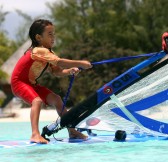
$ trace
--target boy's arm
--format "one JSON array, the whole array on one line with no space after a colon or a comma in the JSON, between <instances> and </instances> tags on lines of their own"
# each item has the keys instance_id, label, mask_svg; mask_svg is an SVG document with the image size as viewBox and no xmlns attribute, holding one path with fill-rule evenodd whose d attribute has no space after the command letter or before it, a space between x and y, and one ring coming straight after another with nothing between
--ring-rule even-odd
<instances>
[{"instance_id":1,"label":"boy's arm","mask_svg":"<svg viewBox=\"0 0 168 162\"><path fill-rule=\"evenodd\" d=\"M60 58L57 63L57 65L63 67L63 68L67 68L78 67L83 69L87 69L92 67L89 61L81 60L72 60Z\"/></svg>"},{"instance_id":2,"label":"boy's arm","mask_svg":"<svg viewBox=\"0 0 168 162\"><path fill-rule=\"evenodd\" d=\"M77 75L78 74L80 70L77 68L76 67L68 69L64 69L58 66L51 65L49 66L49 70L53 75L58 76L62 76L60 77L64 76L73 75L71 74Z\"/></svg>"},{"instance_id":3,"label":"boy's arm","mask_svg":"<svg viewBox=\"0 0 168 162\"><path fill-rule=\"evenodd\" d=\"M61 67L64 68L80 67L84 69L87 69L92 67L91 63L87 61L81 60L72 60L60 58L53 53L48 50L47 48L37 47L33 49L32 54L32 59L36 60L43 61L51 63L51 64L56 66L56 65Z\"/></svg>"},{"instance_id":4,"label":"boy's arm","mask_svg":"<svg viewBox=\"0 0 168 162\"><path fill-rule=\"evenodd\" d=\"M47 48L37 47L33 49L32 54L31 56L33 60L48 62L53 65L57 65L58 62L60 58L53 53L48 50Z\"/></svg>"}]
</instances>

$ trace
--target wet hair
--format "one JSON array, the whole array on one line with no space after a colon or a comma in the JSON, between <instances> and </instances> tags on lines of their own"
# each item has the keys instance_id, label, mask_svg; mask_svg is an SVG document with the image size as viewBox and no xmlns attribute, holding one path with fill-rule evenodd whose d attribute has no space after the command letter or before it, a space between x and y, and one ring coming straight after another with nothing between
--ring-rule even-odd
<instances>
[{"instance_id":1,"label":"wet hair","mask_svg":"<svg viewBox=\"0 0 168 162\"><path fill-rule=\"evenodd\" d=\"M52 22L48 21L50 20L41 19L37 19L39 20L35 20L31 26L29 30L29 36L32 42L31 47L32 48L37 47L39 44L35 37L36 37L37 34L42 35L42 34L44 31L45 27L49 25L53 25Z\"/></svg>"},{"instance_id":2,"label":"wet hair","mask_svg":"<svg viewBox=\"0 0 168 162\"><path fill-rule=\"evenodd\" d=\"M122 130L118 130L115 132L115 136L114 141L125 141L126 137L127 136L126 131Z\"/></svg>"}]
</instances>

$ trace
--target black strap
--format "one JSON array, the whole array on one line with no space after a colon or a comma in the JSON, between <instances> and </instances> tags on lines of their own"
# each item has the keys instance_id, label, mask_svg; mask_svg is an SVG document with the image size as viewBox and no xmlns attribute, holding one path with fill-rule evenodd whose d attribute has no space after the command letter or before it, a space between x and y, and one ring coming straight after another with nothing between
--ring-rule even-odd
<instances>
[{"instance_id":1,"label":"black strap","mask_svg":"<svg viewBox=\"0 0 168 162\"><path fill-rule=\"evenodd\" d=\"M40 74L35 80L36 81L35 85L39 84L38 83L38 80L43 74L48 67L49 65L49 63L47 63L45 67Z\"/></svg>"}]
</instances>

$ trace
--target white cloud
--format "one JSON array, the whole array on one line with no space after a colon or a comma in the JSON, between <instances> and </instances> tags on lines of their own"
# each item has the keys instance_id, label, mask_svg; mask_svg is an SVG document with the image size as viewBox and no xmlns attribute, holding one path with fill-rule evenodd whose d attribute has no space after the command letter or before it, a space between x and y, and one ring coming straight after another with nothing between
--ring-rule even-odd
<instances>
[{"instance_id":1,"label":"white cloud","mask_svg":"<svg viewBox=\"0 0 168 162\"><path fill-rule=\"evenodd\" d=\"M22 10L21 11L24 13L29 15L33 18L34 18L40 15L45 14L49 14L49 10L47 6L46 5L47 1L49 3L57 2L61 0L0 0L0 6L4 7L3 8L3 12L9 12L9 14L5 17L5 21L3 27L4 25L5 30L8 32L8 36L13 39L15 39L15 31L16 31L18 26L20 23L21 19L19 15L15 13L16 9Z\"/></svg>"},{"instance_id":2,"label":"white cloud","mask_svg":"<svg viewBox=\"0 0 168 162\"><path fill-rule=\"evenodd\" d=\"M15 9L19 9L26 12L39 11L37 12L45 11L46 7L46 2L52 3L53 2L58 1L56 0L32 0L34 1L30 0L0 0L0 3L3 7L5 11L15 11Z\"/></svg>"}]
</instances>

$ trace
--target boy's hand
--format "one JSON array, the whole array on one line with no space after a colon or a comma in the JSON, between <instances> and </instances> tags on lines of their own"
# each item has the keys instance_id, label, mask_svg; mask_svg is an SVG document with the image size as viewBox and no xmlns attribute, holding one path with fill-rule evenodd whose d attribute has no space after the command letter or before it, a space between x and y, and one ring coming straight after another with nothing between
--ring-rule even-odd
<instances>
[{"instance_id":1,"label":"boy's hand","mask_svg":"<svg viewBox=\"0 0 168 162\"><path fill-rule=\"evenodd\" d=\"M88 61L82 61L81 64L81 68L86 69L92 68L92 64Z\"/></svg>"},{"instance_id":2,"label":"boy's hand","mask_svg":"<svg viewBox=\"0 0 168 162\"><path fill-rule=\"evenodd\" d=\"M71 75L76 75L74 76L78 75L78 73L82 70L78 70L80 69L75 67L74 68L70 68L69 71L70 76Z\"/></svg>"}]
</instances>

